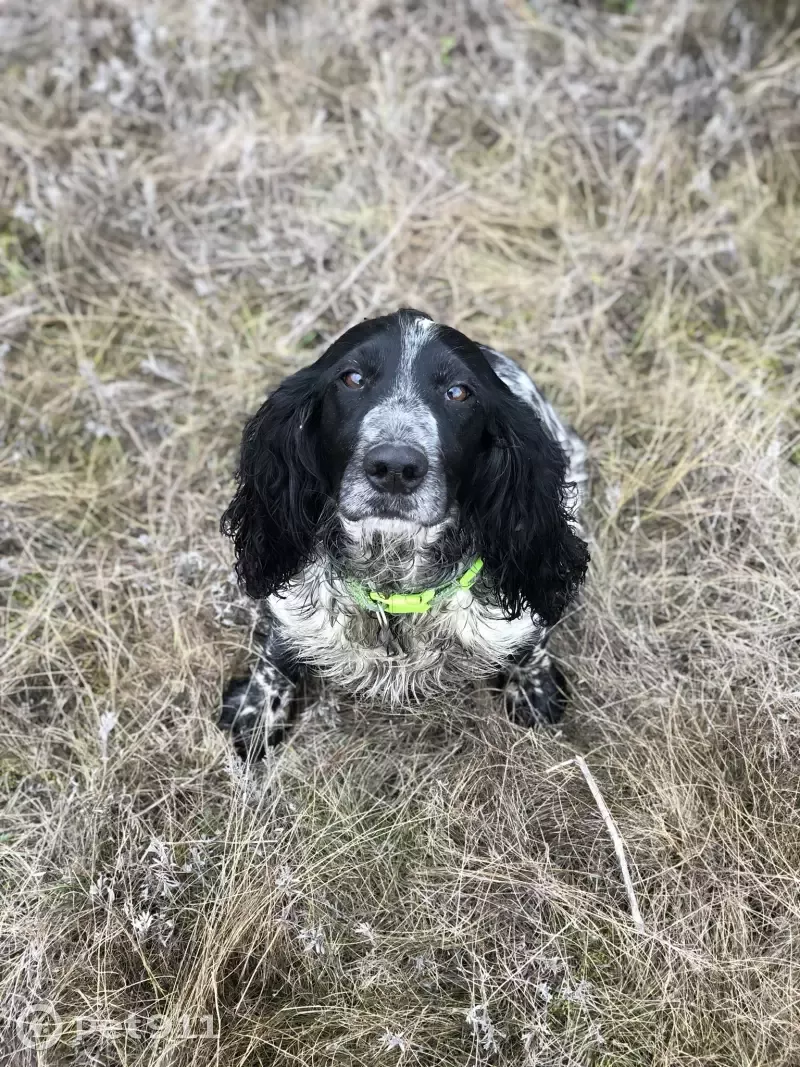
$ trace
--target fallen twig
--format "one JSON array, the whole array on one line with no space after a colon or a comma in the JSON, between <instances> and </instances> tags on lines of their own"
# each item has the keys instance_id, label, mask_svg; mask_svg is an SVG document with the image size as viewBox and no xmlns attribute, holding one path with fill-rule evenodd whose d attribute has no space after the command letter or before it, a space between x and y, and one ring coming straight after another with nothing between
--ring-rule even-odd
<instances>
[{"instance_id":1,"label":"fallen twig","mask_svg":"<svg viewBox=\"0 0 800 1067\"><path fill-rule=\"evenodd\" d=\"M578 766L591 792L604 821L614 846L628 898L633 922L638 932L643 933L645 929L644 923L634 889L626 856L624 843L614 820L605 802L595 779L584 758L579 755L549 768L548 773L565 767L572 763Z\"/></svg>"}]
</instances>

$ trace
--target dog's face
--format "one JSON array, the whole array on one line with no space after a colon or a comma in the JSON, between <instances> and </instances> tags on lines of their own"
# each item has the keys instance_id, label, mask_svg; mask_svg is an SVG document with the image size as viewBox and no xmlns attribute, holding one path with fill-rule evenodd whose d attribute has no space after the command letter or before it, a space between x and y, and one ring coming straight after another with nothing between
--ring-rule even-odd
<instances>
[{"instance_id":1,"label":"dog's face","mask_svg":"<svg viewBox=\"0 0 800 1067\"><path fill-rule=\"evenodd\" d=\"M321 360L321 396L317 443L325 462L330 489L343 518L357 523L366 520L398 520L426 528L442 522L457 506L459 492L475 465L486 431L486 411L480 400L480 391L491 387L495 377L477 346L470 343L456 347L451 337L428 318L410 313L381 320L369 331L351 330Z\"/></svg>"},{"instance_id":2,"label":"dog's face","mask_svg":"<svg viewBox=\"0 0 800 1067\"><path fill-rule=\"evenodd\" d=\"M434 323L422 313L407 310L361 323L336 340L317 362L291 376L269 397L245 428L238 476L239 489L222 520L222 529L235 540L238 574L250 595L261 597L280 591L313 557L326 550L325 539L334 527L379 523L390 526L448 528L458 551L484 558L483 577L510 618L532 609L548 622L557 618L580 582L588 559L586 548L569 526L565 503L566 457L527 403L498 378L479 346L457 331Z\"/></svg>"}]
</instances>

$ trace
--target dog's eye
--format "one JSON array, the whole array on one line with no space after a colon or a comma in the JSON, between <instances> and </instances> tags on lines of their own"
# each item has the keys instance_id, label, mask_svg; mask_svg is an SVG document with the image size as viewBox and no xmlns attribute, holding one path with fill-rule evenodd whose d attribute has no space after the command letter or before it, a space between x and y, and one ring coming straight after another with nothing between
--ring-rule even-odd
<instances>
[{"instance_id":1,"label":"dog's eye","mask_svg":"<svg viewBox=\"0 0 800 1067\"><path fill-rule=\"evenodd\" d=\"M353 389L361 389L364 383L363 375L359 372L355 370L349 370L342 375L341 379L348 388Z\"/></svg>"},{"instance_id":2,"label":"dog's eye","mask_svg":"<svg viewBox=\"0 0 800 1067\"><path fill-rule=\"evenodd\" d=\"M471 393L467 386L460 384L449 387L445 394L448 400L460 402L467 400L471 395Z\"/></svg>"}]
</instances>

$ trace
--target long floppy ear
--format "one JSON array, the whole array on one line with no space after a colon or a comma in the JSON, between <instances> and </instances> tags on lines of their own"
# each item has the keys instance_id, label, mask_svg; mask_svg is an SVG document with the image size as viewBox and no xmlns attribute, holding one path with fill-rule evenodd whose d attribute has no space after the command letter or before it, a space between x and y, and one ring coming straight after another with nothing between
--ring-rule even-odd
<instances>
[{"instance_id":1,"label":"long floppy ear","mask_svg":"<svg viewBox=\"0 0 800 1067\"><path fill-rule=\"evenodd\" d=\"M462 504L463 527L484 561L486 578L491 582L506 616L514 619L527 610L537 613L546 624L556 623L582 582L589 560L587 545L570 528L566 503L568 463L563 451L528 405L504 390L490 419L488 437Z\"/></svg>"},{"instance_id":2,"label":"long floppy ear","mask_svg":"<svg viewBox=\"0 0 800 1067\"><path fill-rule=\"evenodd\" d=\"M268 398L244 428L237 476L238 490L221 519L221 531L233 540L236 554L236 570L240 583L252 598L266 597L282 588L311 559L328 498L316 446L316 406L314 388L317 376L313 368L306 368L289 377Z\"/></svg>"}]
</instances>

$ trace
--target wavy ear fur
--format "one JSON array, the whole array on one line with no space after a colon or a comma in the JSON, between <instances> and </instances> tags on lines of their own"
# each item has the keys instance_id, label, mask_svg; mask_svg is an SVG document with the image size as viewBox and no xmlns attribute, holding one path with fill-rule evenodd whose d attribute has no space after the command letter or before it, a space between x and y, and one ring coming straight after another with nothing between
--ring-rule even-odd
<instances>
[{"instance_id":1,"label":"wavy ear fur","mask_svg":"<svg viewBox=\"0 0 800 1067\"><path fill-rule=\"evenodd\" d=\"M536 612L547 625L557 622L583 580L589 559L587 546L568 525L565 501L567 462L564 452L527 405L504 388L489 422L489 436L462 505L463 527L483 559L487 576L507 617L516 618L527 610Z\"/></svg>"},{"instance_id":2,"label":"wavy ear fur","mask_svg":"<svg viewBox=\"0 0 800 1067\"><path fill-rule=\"evenodd\" d=\"M268 596L282 588L311 558L328 499L316 446L316 374L310 367L289 376L245 425L237 474L238 490L221 519L221 531L233 540L236 554L236 571L240 582L251 597L260 598Z\"/></svg>"}]
</instances>

